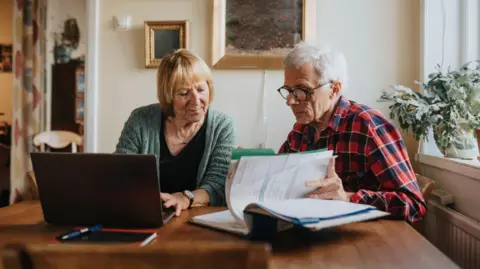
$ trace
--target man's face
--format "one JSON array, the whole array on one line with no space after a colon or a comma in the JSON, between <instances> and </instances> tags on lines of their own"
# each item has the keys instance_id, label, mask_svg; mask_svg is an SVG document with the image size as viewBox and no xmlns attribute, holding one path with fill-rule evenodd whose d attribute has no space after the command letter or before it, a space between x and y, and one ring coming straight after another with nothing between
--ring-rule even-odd
<instances>
[{"instance_id":1,"label":"man's face","mask_svg":"<svg viewBox=\"0 0 480 269\"><path fill-rule=\"evenodd\" d=\"M302 96L306 98L297 98L293 94L289 94L286 102L288 106L290 106L295 116L297 122L301 124L308 124L321 122L322 118L330 109L333 104L333 97L331 83L327 83L322 85L319 84L319 76L311 63L308 63L299 68L286 68L284 74L284 87L288 88L292 90L300 89L304 91L297 95L299 97L305 92L307 93ZM304 100L297 100L299 99L306 99Z\"/></svg>"}]
</instances>

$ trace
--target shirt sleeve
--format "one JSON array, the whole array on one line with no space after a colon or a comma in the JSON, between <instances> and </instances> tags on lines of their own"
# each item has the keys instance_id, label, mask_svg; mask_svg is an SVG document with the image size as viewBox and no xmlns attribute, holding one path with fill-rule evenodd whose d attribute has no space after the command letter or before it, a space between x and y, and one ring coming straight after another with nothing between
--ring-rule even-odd
<instances>
[{"instance_id":1,"label":"shirt sleeve","mask_svg":"<svg viewBox=\"0 0 480 269\"><path fill-rule=\"evenodd\" d=\"M426 214L426 205L417 182L415 175L410 163L406 148L399 132L392 124L387 122L375 128L370 127L368 141L366 146L367 160L367 169L371 170L380 183L380 188L376 191L362 189L356 192L351 198L351 202L367 204L373 205L379 209L390 213L394 217L403 218L410 222L415 222L421 220Z\"/></svg>"}]
</instances>

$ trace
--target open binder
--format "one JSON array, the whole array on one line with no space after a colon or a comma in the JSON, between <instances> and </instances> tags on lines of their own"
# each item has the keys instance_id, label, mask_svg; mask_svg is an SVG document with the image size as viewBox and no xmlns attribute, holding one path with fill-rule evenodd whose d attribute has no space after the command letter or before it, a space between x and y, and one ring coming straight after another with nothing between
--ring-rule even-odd
<instances>
[{"instance_id":1,"label":"open binder","mask_svg":"<svg viewBox=\"0 0 480 269\"><path fill-rule=\"evenodd\" d=\"M305 195L315 189L304 185L306 181L325 177L329 161L332 156L333 152L324 150L287 154L276 154L270 149L238 149L233 152L226 183L226 197L228 210L194 217L190 221L191 223L224 231L251 238L265 237L273 233L297 226L316 231L325 228L387 216L389 213L377 210L374 206L333 200L325 200L304 198Z\"/></svg>"}]
</instances>

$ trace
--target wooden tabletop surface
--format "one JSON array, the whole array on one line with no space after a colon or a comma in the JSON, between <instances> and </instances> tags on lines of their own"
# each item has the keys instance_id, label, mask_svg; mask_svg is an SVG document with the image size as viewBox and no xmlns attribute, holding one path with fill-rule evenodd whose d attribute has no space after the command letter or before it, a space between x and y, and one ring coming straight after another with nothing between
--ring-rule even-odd
<instances>
[{"instance_id":1,"label":"wooden tabletop surface","mask_svg":"<svg viewBox=\"0 0 480 269\"><path fill-rule=\"evenodd\" d=\"M270 242L272 247L272 268L300 268L304 269L313 268L403 268L460 268L405 222L392 220L376 220L366 222L351 224L318 232L313 232L296 229L280 233ZM42 211L39 203L34 201L27 201L0 209L0 241L2 245L8 242L39 243L53 242L55 236L67 231L72 227L58 227L46 224L43 219ZM237 236L204 228L186 222L194 216L224 210L224 208L207 207L209 208L196 208L183 212L181 216L175 218L158 230L158 238L151 244L163 244L170 241L189 241L202 240L239 242L247 240Z\"/></svg>"}]
</instances>

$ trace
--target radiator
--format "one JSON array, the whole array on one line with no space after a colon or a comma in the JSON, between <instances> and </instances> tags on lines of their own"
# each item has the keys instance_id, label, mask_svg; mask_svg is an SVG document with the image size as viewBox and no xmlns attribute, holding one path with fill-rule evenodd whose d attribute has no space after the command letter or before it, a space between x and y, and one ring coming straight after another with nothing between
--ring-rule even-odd
<instances>
[{"instance_id":1,"label":"radiator","mask_svg":"<svg viewBox=\"0 0 480 269\"><path fill-rule=\"evenodd\" d=\"M426 238L458 265L462 268L467 269L480 269L480 223L444 205L441 198L439 199L430 199L428 202L428 212L426 216L424 230Z\"/></svg>"}]
</instances>

